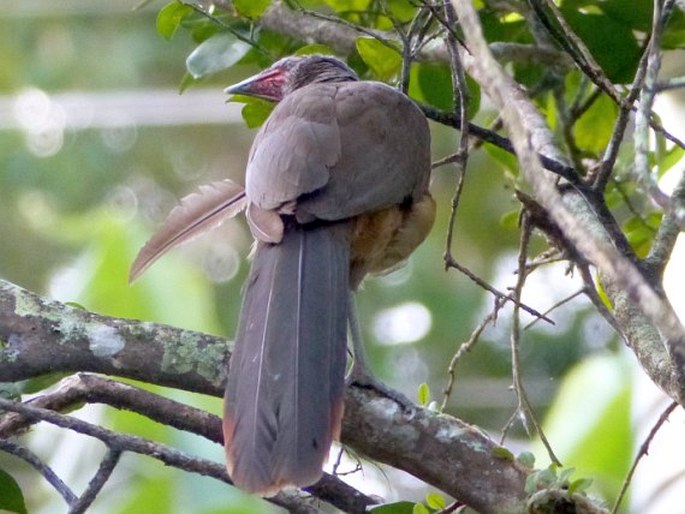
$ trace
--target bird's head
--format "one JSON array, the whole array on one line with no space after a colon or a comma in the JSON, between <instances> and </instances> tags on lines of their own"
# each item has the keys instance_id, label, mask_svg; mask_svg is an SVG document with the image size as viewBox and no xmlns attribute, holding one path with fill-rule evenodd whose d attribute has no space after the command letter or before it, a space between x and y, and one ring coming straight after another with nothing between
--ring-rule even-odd
<instances>
[{"instance_id":1,"label":"bird's head","mask_svg":"<svg viewBox=\"0 0 685 514\"><path fill-rule=\"evenodd\" d=\"M297 56L284 57L258 74L225 89L225 93L252 96L278 102L291 92L304 86L315 83L353 81L358 80L357 74L342 61L334 57L318 55Z\"/></svg>"}]
</instances>

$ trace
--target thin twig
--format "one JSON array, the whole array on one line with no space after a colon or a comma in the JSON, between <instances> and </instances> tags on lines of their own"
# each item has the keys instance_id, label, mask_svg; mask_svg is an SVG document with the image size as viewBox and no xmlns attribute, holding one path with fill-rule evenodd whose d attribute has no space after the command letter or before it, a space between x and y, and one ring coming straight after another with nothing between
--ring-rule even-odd
<instances>
[{"instance_id":1,"label":"thin twig","mask_svg":"<svg viewBox=\"0 0 685 514\"><path fill-rule=\"evenodd\" d=\"M499 311L504 303L503 298L496 298L494 307L492 312L482 320L478 326L473 331L468 339L461 344L451 359L447 370L448 374L448 381L443 391L443 399L440 408L440 412L444 411L451 395L456 378L456 367L458 363L465 354L472 349L479 339L481 335L487 326L496 321Z\"/></svg>"},{"instance_id":2,"label":"thin twig","mask_svg":"<svg viewBox=\"0 0 685 514\"><path fill-rule=\"evenodd\" d=\"M462 265L457 261L449 256L445 258L445 266L454 268L466 276L482 288L493 294L495 297L500 298L506 301L511 301L530 314L554 325L553 321L543 315L535 309L522 303L518 302L515 298L500 291L495 288L472 272L466 267Z\"/></svg>"},{"instance_id":3,"label":"thin twig","mask_svg":"<svg viewBox=\"0 0 685 514\"><path fill-rule=\"evenodd\" d=\"M672 209L667 210L659 226L648 255L645 259L645 264L656 276L661 277L673 251L674 247L682 229L681 224L681 219L678 214L678 208L682 208L683 203L685 203L685 172L681 172L681 177L671 196Z\"/></svg>"},{"instance_id":4,"label":"thin twig","mask_svg":"<svg viewBox=\"0 0 685 514\"><path fill-rule=\"evenodd\" d=\"M675 89L677 89L685 87L685 77L681 76L682 77L676 77L669 79L664 82L658 82L656 85L656 91L659 92Z\"/></svg>"},{"instance_id":5,"label":"thin twig","mask_svg":"<svg viewBox=\"0 0 685 514\"><path fill-rule=\"evenodd\" d=\"M552 158L539 154L538 157L543 167L547 170L565 179L571 184L579 188L584 187L579 176L574 168ZM473 123L469 122L468 127L469 134L484 141L500 148L514 155L514 148L512 142L507 138L491 130L486 129ZM442 111L432 106L419 102L415 102L429 119L450 127L459 128L461 124L460 117L455 114Z\"/></svg>"},{"instance_id":6,"label":"thin twig","mask_svg":"<svg viewBox=\"0 0 685 514\"><path fill-rule=\"evenodd\" d=\"M378 32L350 22L342 18L307 9L294 0L290 0L289 2L296 11L313 18L322 20L340 25L352 30L358 33L363 34L377 40L385 46L395 51L398 51L395 40L390 39L383 36Z\"/></svg>"},{"instance_id":7,"label":"thin twig","mask_svg":"<svg viewBox=\"0 0 685 514\"><path fill-rule=\"evenodd\" d=\"M544 312L542 313L546 316L552 312L556 309L567 303L585 292L585 288L581 288L581 289L557 302ZM531 321L523 327L523 330L527 330L539 321L539 317ZM527 265L526 269L528 273L529 268Z\"/></svg>"},{"instance_id":8,"label":"thin twig","mask_svg":"<svg viewBox=\"0 0 685 514\"><path fill-rule=\"evenodd\" d=\"M197 434L219 444L223 444L220 418L204 411L158 395L140 388L103 377L87 373L78 373L62 380L54 391L44 394L29 401L27 405L57 411L64 411L82 402L107 404L116 408L130 410L163 424L182 430ZM17 414L6 414L0 417L0 438L7 438L27 428L30 424L41 420Z\"/></svg>"},{"instance_id":9,"label":"thin twig","mask_svg":"<svg viewBox=\"0 0 685 514\"><path fill-rule=\"evenodd\" d=\"M39 457L30 450L10 441L0 438L0 450L15 456L21 459L30 465L40 473L45 479L64 499L69 506L78 499L71 490L56 474L48 465L41 461ZM9 400L0 399L5 402L9 402Z\"/></svg>"},{"instance_id":10,"label":"thin twig","mask_svg":"<svg viewBox=\"0 0 685 514\"><path fill-rule=\"evenodd\" d=\"M563 47L578 66L592 81L618 104L622 104L623 100L592 55L584 43L567 23L560 10L552 0L529 0L529 4L552 37ZM549 15L553 16L558 25L558 27L549 19ZM546 9L541 5L541 1L546 4Z\"/></svg>"},{"instance_id":11,"label":"thin twig","mask_svg":"<svg viewBox=\"0 0 685 514\"><path fill-rule=\"evenodd\" d=\"M86 512L110 477L114 469L118 463L122 453L121 449L116 449L110 448L105 457L101 462L99 467L94 477L92 478L83 494L70 506L69 514L80 514Z\"/></svg>"},{"instance_id":12,"label":"thin twig","mask_svg":"<svg viewBox=\"0 0 685 514\"><path fill-rule=\"evenodd\" d=\"M616 514L623 498L632 480L635 471L641 459L647 454L652 441L661 427L667 420L671 414L679 404L676 402L672 402L664 411L650 431L644 442L641 444L640 448L626 477L612 509L612 514Z\"/></svg>"},{"instance_id":13,"label":"thin twig","mask_svg":"<svg viewBox=\"0 0 685 514\"><path fill-rule=\"evenodd\" d=\"M649 156L649 122L656 93L655 89L661 62L660 43L662 23L662 7L660 1L654 0L652 31L647 51L647 69L635 119L634 141L635 147L635 157L634 161L635 171L641 184L656 203L664 209L668 208L670 202L668 196L660 190L650 171ZM668 0L663 6L665 12L669 3Z\"/></svg>"},{"instance_id":14,"label":"thin twig","mask_svg":"<svg viewBox=\"0 0 685 514\"><path fill-rule=\"evenodd\" d=\"M268 51L251 38L245 36L216 16L207 11L200 5L196 3L180 0L180 3L191 8L197 13L205 17L210 20L222 29L228 31L239 40L249 45L262 54L272 59L274 58Z\"/></svg>"},{"instance_id":15,"label":"thin twig","mask_svg":"<svg viewBox=\"0 0 685 514\"><path fill-rule=\"evenodd\" d=\"M457 209L463 190L467 168L468 156L468 127L466 113L466 108L468 100L468 94L463 67L459 55L456 37L448 30L446 42L451 63L450 67L452 75L454 104L458 111L460 133L455 162L457 166L456 174L457 180L454 194L452 199L447 233L445 253L445 261L453 260L452 251ZM445 4L444 16L448 27L454 27L456 23L454 12L450 4Z\"/></svg>"},{"instance_id":16,"label":"thin twig","mask_svg":"<svg viewBox=\"0 0 685 514\"><path fill-rule=\"evenodd\" d=\"M512 364L512 376L514 388L518 401L518 411L524 416L524 420L531 423L534 429L547 451L550 459L555 464L561 467L561 463L556 456L533 410L526 393L521 374L520 351L520 309L516 304L513 310L511 340ZM515 299L520 300L526 277L526 264L528 247L533 228L525 212L522 217L521 236L518 261L518 277L513 294Z\"/></svg>"}]
</instances>

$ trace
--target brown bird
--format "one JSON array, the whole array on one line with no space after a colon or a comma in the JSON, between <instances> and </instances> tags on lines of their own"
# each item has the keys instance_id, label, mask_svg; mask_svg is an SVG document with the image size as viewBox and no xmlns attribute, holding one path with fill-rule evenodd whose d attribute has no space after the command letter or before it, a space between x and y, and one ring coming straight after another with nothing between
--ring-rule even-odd
<instances>
[{"instance_id":1,"label":"brown bird","mask_svg":"<svg viewBox=\"0 0 685 514\"><path fill-rule=\"evenodd\" d=\"M430 167L430 135L425 117L407 96L382 83L359 80L354 71L337 58L316 55L284 58L257 75L226 89L227 93L258 96L278 103L254 140L247 165L245 190L229 181L215 183L184 199L144 248L132 266L131 277L135 278L165 251L245 208L248 222L256 241L229 369L225 399L224 432L228 471L236 485L248 491L269 495L287 486L309 486L319 479L333 439L338 438L343 410L348 322L355 319L352 295L366 274L387 271L405 260L427 235L434 221L435 206L428 190ZM351 375L362 382L369 377L362 362L361 342L352 329L356 357Z\"/></svg>"}]
</instances>

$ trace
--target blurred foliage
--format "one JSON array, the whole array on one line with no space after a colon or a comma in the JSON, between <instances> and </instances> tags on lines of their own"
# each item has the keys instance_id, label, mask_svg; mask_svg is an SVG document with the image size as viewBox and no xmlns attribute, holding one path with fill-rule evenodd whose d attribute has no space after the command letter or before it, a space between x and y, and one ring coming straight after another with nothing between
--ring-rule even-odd
<instances>
[{"instance_id":1,"label":"blurred foliage","mask_svg":"<svg viewBox=\"0 0 685 514\"><path fill-rule=\"evenodd\" d=\"M201 183L228 176L240 182L252 132L239 125L197 125L65 129L59 150L45 156L31 147L28 134L20 128L3 130L0 154L0 276L21 285L104 314L157 321L231 337L235 328L250 239L242 222L232 223L159 261L135 286L127 285L128 267L139 247L177 199ZM46 0L43 9L28 14L17 4L0 16L3 70L0 74L0 95L10 102L23 92L37 90L44 93L222 88L290 53L332 52L327 46L306 44L256 27L251 22L263 13L268 1L234 0L235 13L217 10L209 17L182 3L153 4L134 12L129 1L110 2L93 7L57 7ZM630 424L631 384L615 338L585 299L577 299L551 313L555 327L538 322L525 332L521 356L531 395L565 464L576 468L579 477L593 476L596 493L612 499L627 468L633 445ZM387 276L367 280L359 296L361 318L373 366L381 378L413 397L440 402L452 354L493 307L493 298L463 276L445 272L442 258L455 176L446 166L435 171L431 188L438 204L438 218L432 234L403 269ZM502 290L514 284L518 243L515 158L501 150L488 146L472 155L457 218L454 251L458 260ZM186 476L145 459L127 460L125 499L112 504L107 488L93 508L103 512L168 512L245 513L266 509L265 503L207 479ZM508 331L510 311L504 308L497 323L458 364L456 387L446 410L497 434L514 411ZM640 55L641 34L651 25L651 0L569 0L560 2L563 13L611 80L630 82ZM384 30L410 22L418 6L409 0L307 0L302 6L335 14L352 23ZM645 254L661 218L649 205L636 204L635 187L627 173L609 186L607 200L639 254ZM49 512L54 505L35 484L36 477L0 453L0 508L22 513L21 484L32 512ZM572 134L582 159L600 156L612 132L617 106L603 97L591 104L573 127ZM348 61L363 78L396 81L401 67L400 50L369 37L360 37ZM222 450L130 413L104 411L106 425L222 459ZM442 110L454 109L450 68L436 63L414 63L410 71L409 95ZM387 340L378 321L382 314L411 302L425 306L430 316L427 332L410 343ZM488 41L528 43L533 39L523 18L481 4L481 19ZM579 288L562 266L550 267L526 301L541 312ZM518 62L511 67L517 81L535 88L550 78L544 66ZM563 129L552 90L541 87L535 100L561 138ZM245 104L242 113L250 129L261 125L272 107L261 100L233 98ZM468 76L470 117L484 127L493 121L494 113L482 110L478 85ZM432 124L436 160L455 151L455 132ZM663 39L670 49L685 45L685 18L677 10ZM220 413L219 400L153 387L158 392ZM588 97L578 72L568 72L564 82L566 102ZM674 164L683 152L662 147L652 157L662 171ZM416 504L404 502L394 510L375 509L379 512L416 512ZM428 497L425 508L439 509L437 497ZM533 250L544 251L546 242L537 238ZM513 434L523 438L525 429L517 424ZM574 418L583 411L583 426ZM588 357L599 349L602 357Z\"/></svg>"}]
</instances>

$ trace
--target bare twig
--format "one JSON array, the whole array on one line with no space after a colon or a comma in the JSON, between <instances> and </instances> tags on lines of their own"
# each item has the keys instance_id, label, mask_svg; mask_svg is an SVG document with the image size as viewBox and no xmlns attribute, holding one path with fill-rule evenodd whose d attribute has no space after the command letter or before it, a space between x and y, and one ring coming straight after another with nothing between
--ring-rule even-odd
<instances>
[{"instance_id":1,"label":"bare twig","mask_svg":"<svg viewBox=\"0 0 685 514\"><path fill-rule=\"evenodd\" d=\"M685 77L675 77L668 80L664 82L660 82L656 84L656 91L659 92L665 91L673 89L679 89L685 87Z\"/></svg>"},{"instance_id":2,"label":"bare twig","mask_svg":"<svg viewBox=\"0 0 685 514\"><path fill-rule=\"evenodd\" d=\"M368 29L359 25L350 22L342 18L310 10L303 7L296 0L289 0L296 11L308 17L339 25L347 29L370 37L377 40L385 46L395 51L399 51L396 44L396 39L389 34L385 35L379 31Z\"/></svg>"},{"instance_id":3,"label":"bare twig","mask_svg":"<svg viewBox=\"0 0 685 514\"><path fill-rule=\"evenodd\" d=\"M671 196L672 209L667 210L658 229L649 253L645 260L645 263L649 270L657 277L661 277L666 266L669 260L678 237L682 230L682 215L679 215L679 209L683 209L683 205L685 202L685 173L682 173L681 177Z\"/></svg>"},{"instance_id":4,"label":"bare twig","mask_svg":"<svg viewBox=\"0 0 685 514\"><path fill-rule=\"evenodd\" d=\"M201 5L194 2L190 2L178 0L184 5L189 7L202 16L203 16L210 20L223 30L224 30L230 33L239 40L247 44L264 55L273 59L273 56L253 39L242 34L242 33L212 14Z\"/></svg>"},{"instance_id":5,"label":"bare twig","mask_svg":"<svg viewBox=\"0 0 685 514\"><path fill-rule=\"evenodd\" d=\"M446 42L450 59L450 65L452 76L454 102L460 122L459 128L460 132L458 146L455 158L457 182L452 200L447 233L445 256L446 262L452 259L452 242L454 235L457 209L463 189L468 162L469 136L467 118L468 93L464 71L459 55L457 39L452 30L456 25L456 17L451 5L447 4L443 7L447 32Z\"/></svg>"},{"instance_id":6,"label":"bare twig","mask_svg":"<svg viewBox=\"0 0 685 514\"><path fill-rule=\"evenodd\" d=\"M546 449L552 463L561 466L561 462L556 456L534 412L526 392L521 373L520 351L520 340L521 334L519 305L515 304L513 309L511 338L512 372L513 385L518 401L517 411L522 415L527 429L530 423ZM518 277L513 293L514 298L519 302L527 276L526 271L527 254L529 243L533 228L529 221L528 216L524 213L522 217L521 235L518 259ZM503 438L514 418L512 417L503 431Z\"/></svg>"},{"instance_id":7,"label":"bare twig","mask_svg":"<svg viewBox=\"0 0 685 514\"><path fill-rule=\"evenodd\" d=\"M574 168L561 161L540 153L538 156L543 167L547 170L565 179L571 184L581 189L584 188L579 176ZM513 154L515 153L513 144L510 139L500 135L494 131L486 129L469 121L468 130L470 135L486 142ZM461 120L459 116L439 110L431 106L417 102L419 106L428 118L438 123L455 128L459 128L461 124Z\"/></svg>"},{"instance_id":8,"label":"bare twig","mask_svg":"<svg viewBox=\"0 0 685 514\"><path fill-rule=\"evenodd\" d=\"M448 374L448 381L443 391L443 399L440 408L441 412L445 410L456 379L456 366L461 359L478 341L481 335L488 325L496 321L499 311L504 303L504 299L500 298L496 298L494 307L491 313L487 315L473 331L468 339L461 344L451 359L447 370Z\"/></svg>"},{"instance_id":9,"label":"bare twig","mask_svg":"<svg viewBox=\"0 0 685 514\"><path fill-rule=\"evenodd\" d=\"M535 309L525 304L519 303L510 295L508 295L498 290L472 272L466 267L461 264L450 256L448 254L445 258L446 266L454 268L466 276L478 285L492 294L497 298L507 301L511 301L530 314L547 322L554 326L553 321L543 315Z\"/></svg>"},{"instance_id":10,"label":"bare twig","mask_svg":"<svg viewBox=\"0 0 685 514\"><path fill-rule=\"evenodd\" d=\"M635 171L641 184L656 203L664 209L668 209L670 200L666 194L661 191L651 173L648 156L649 150L649 122L651 118L652 108L656 92L655 89L661 61L661 51L660 46L661 32L664 25L662 15L669 12L674 2L668 0L664 3L662 12L662 1L654 0L652 32L647 51L647 66L645 78L635 119L634 141L635 145Z\"/></svg>"},{"instance_id":11,"label":"bare twig","mask_svg":"<svg viewBox=\"0 0 685 514\"><path fill-rule=\"evenodd\" d=\"M41 461L39 457L29 450L13 442L0 438L0 450L15 456L26 462L39 472L65 500L67 505L71 505L76 500L76 496L71 490L54 472L51 468ZM9 401L1 398L4 403Z\"/></svg>"},{"instance_id":12,"label":"bare twig","mask_svg":"<svg viewBox=\"0 0 685 514\"><path fill-rule=\"evenodd\" d=\"M583 288L557 302L545 311L542 313L546 316L558 308L562 306L585 292L585 288ZM523 327L523 330L526 330L532 327L540 319L536 318L531 321ZM528 265L526 268L526 273L530 269Z\"/></svg>"},{"instance_id":13,"label":"bare twig","mask_svg":"<svg viewBox=\"0 0 685 514\"><path fill-rule=\"evenodd\" d=\"M69 514L80 514L86 512L95 499L102 488L110 477L120 458L122 453L120 449L112 449L110 448L102 461L95 475L90 481L88 486L84 492L70 507Z\"/></svg>"},{"instance_id":14,"label":"bare twig","mask_svg":"<svg viewBox=\"0 0 685 514\"><path fill-rule=\"evenodd\" d=\"M567 52L573 59L581 70L601 89L621 106L623 100L592 55L584 43L575 33L566 21L556 4L550 0L529 0L529 4L552 36ZM558 29L549 18L550 15L554 17L554 21L558 24ZM546 9L542 6L542 2L546 5Z\"/></svg>"},{"instance_id":15,"label":"bare twig","mask_svg":"<svg viewBox=\"0 0 685 514\"><path fill-rule=\"evenodd\" d=\"M581 188L560 187L556 178L543 171L538 154L548 155L559 161L565 160L558 150L548 126L538 110L531 103L522 90L494 59L485 41L478 16L471 3L451 0L459 16L479 82L500 112L517 153L523 178L530 184L537 201L544 207L576 252L600 270L604 288L612 302L624 336L652 379L675 399L683 401L685 393L685 330L672 308L646 278L636 265L629 247L624 244L624 236L614 231L615 221L602 202Z\"/></svg>"},{"instance_id":16,"label":"bare twig","mask_svg":"<svg viewBox=\"0 0 685 514\"><path fill-rule=\"evenodd\" d=\"M648 452L650 444L661 427L668 419L671 414L679 404L673 401L664 411L650 431L644 442L642 443L623 483L612 509L612 514L616 514L624 496L632 480L635 471L640 461Z\"/></svg>"}]
</instances>

